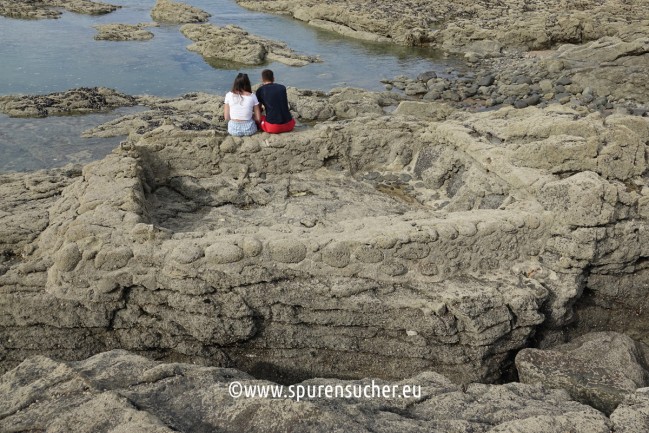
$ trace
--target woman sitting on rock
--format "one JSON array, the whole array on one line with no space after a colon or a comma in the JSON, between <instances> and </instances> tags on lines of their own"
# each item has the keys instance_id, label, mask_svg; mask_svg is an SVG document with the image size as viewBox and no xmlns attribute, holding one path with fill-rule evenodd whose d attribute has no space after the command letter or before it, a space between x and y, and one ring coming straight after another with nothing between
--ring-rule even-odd
<instances>
[{"instance_id":1,"label":"woman sitting on rock","mask_svg":"<svg viewBox=\"0 0 649 433\"><path fill-rule=\"evenodd\" d=\"M235 136L248 136L257 132L257 125L260 121L261 113L258 99L254 93L252 93L251 84L247 74L239 73L235 79L231 91L227 93L225 98L224 113L225 120L228 121L228 134Z\"/></svg>"}]
</instances>

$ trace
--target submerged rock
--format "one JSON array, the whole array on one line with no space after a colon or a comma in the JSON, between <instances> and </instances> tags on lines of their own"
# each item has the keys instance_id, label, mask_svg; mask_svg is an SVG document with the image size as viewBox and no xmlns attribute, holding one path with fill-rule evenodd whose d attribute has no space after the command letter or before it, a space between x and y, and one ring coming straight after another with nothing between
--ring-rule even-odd
<instances>
[{"instance_id":1,"label":"submerged rock","mask_svg":"<svg viewBox=\"0 0 649 433\"><path fill-rule=\"evenodd\" d=\"M208 61L227 61L250 65L261 65L268 61L277 61L292 66L302 66L321 61L316 57L297 54L281 42L266 39L250 34L239 27L232 25L221 27L209 24L187 24L181 27L181 32L195 43L189 46L189 50L199 53Z\"/></svg>"},{"instance_id":2,"label":"submerged rock","mask_svg":"<svg viewBox=\"0 0 649 433\"><path fill-rule=\"evenodd\" d=\"M439 374L428 372L397 382L367 379L352 380L311 379L289 387L257 379L237 370L178 363L163 364L123 351L110 351L82 361L65 363L41 356L31 358L0 378L0 394L3 412L0 430L64 432L71 431L105 433L116 431L143 431L159 433L209 431L282 432L286 431L317 432L389 433L394 431L455 433L460 432L490 432L563 433L567 431L598 433L609 433L611 423L604 415L589 407L570 400L566 392L519 384L493 386L473 384L463 389ZM272 386L279 397L234 398L231 393L245 392L243 386L250 390ZM385 387L396 390L395 397L363 398L363 392L379 394ZM350 398L326 398L334 395L336 387L350 392ZM409 387L406 395L416 397L400 398L405 387ZM618 422L620 429L626 424Z\"/></svg>"},{"instance_id":3,"label":"submerged rock","mask_svg":"<svg viewBox=\"0 0 649 433\"><path fill-rule=\"evenodd\" d=\"M81 88L44 95L18 95L0 96L0 111L12 117L43 117L76 114L81 114L105 111L120 107L136 105L137 101L134 97L123 94L112 89L100 87L93 88Z\"/></svg>"},{"instance_id":4,"label":"submerged rock","mask_svg":"<svg viewBox=\"0 0 649 433\"><path fill-rule=\"evenodd\" d=\"M134 25L122 24L106 24L93 26L95 27L99 33L93 39L99 40L122 41L131 41L135 40L144 41L152 39L154 34L145 28L157 25L156 24L142 23Z\"/></svg>"},{"instance_id":5,"label":"submerged rock","mask_svg":"<svg viewBox=\"0 0 649 433\"><path fill-rule=\"evenodd\" d=\"M63 8L68 11L82 14L95 15L103 15L114 11L121 7L116 5L87 0L50 0L46 1L32 0L0 0L0 15L11 18L28 19L57 18L61 15L61 12L53 8Z\"/></svg>"},{"instance_id":6,"label":"submerged rock","mask_svg":"<svg viewBox=\"0 0 649 433\"><path fill-rule=\"evenodd\" d=\"M206 22L212 15L198 8L180 2L176 2L169 0L157 0L157 1L151 12L151 17L156 21L162 23L176 24L195 23L199 23Z\"/></svg>"}]
</instances>

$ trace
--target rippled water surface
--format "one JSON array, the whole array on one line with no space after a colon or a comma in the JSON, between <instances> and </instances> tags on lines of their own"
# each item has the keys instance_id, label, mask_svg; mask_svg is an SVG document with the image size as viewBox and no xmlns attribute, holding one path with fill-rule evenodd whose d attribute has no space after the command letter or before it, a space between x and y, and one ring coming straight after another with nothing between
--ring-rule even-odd
<instances>
[{"instance_id":1,"label":"rippled water surface","mask_svg":"<svg viewBox=\"0 0 649 433\"><path fill-rule=\"evenodd\" d=\"M218 69L211 66L199 55L185 49L191 42L180 33L178 26L164 26L151 29L155 36L152 40L127 42L95 41L93 25L103 23L127 23L150 22L150 12L155 0L112 0L124 8L103 16L88 16L66 12L57 20L15 20L0 17L0 94L23 93L27 94L46 93L84 86L106 86L131 94L147 94L173 96L195 91L223 93L228 89L237 71L232 69ZM342 37L330 32L314 29L300 22L281 16L251 12L240 7L233 1L188 0L188 2L211 13L211 22L218 25L235 24L254 34L286 42L292 49L305 54L319 55L324 62L297 68L275 63L241 70L256 78L264 67L272 67L279 81L292 86L327 90L339 86L352 86L378 90L383 87L378 80L402 74L412 75L427 70L443 70L450 64L430 50L391 46L362 42ZM83 121L60 118L25 121L0 117L0 170L26 170L38 167L37 160L51 161L48 151L60 141L80 147L94 158L101 157L95 142L79 138L80 130L75 130L74 125L89 127L94 120L100 123L116 116L85 116ZM35 139L28 129L40 129L41 139ZM23 155L33 155L22 162ZM64 125L57 130L57 122Z\"/></svg>"}]
</instances>

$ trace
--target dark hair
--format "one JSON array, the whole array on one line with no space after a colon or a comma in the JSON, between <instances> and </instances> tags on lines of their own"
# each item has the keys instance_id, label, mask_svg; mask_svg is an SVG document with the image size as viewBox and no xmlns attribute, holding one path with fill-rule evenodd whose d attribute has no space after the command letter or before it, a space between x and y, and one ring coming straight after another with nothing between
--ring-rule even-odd
<instances>
[{"instance_id":1,"label":"dark hair","mask_svg":"<svg viewBox=\"0 0 649 433\"><path fill-rule=\"evenodd\" d=\"M251 83L247 74L242 73L238 73L234 81L232 88L232 93L239 94L245 92L252 93Z\"/></svg>"},{"instance_id":2,"label":"dark hair","mask_svg":"<svg viewBox=\"0 0 649 433\"><path fill-rule=\"evenodd\" d=\"M266 69L262 71L261 76L262 76L262 80L266 82L274 82L274 75L273 71L269 69Z\"/></svg>"}]
</instances>

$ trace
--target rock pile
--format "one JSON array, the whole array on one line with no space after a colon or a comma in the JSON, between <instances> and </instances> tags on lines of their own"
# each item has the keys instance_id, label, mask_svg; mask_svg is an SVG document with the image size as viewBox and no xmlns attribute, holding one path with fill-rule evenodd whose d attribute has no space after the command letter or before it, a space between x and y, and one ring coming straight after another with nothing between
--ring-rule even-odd
<instances>
[{"instance_id":1,"label":"rock pile","mask_svg":"<svg viewBox=\"0 0 649 433\"><path fill-rule=\"evenodd\" d=\"M118 6L94 1L84 0L50 0L46 1L32 0L0 0L0 16L4 16L9 18L28 19L58 18L62 13L54 8L63 8L68 11L82 14L95 15L103 15L114 11L122 6Z\"/></svg>"},{"instance_id":2,"label":"rock pile","mask_svg":"<svg viewBox=\"0 0 649 433\"><path fill-rule=\"evenodd\" d=\"M510 105L520 108L538 105L542 107L558 102L586 112L612 110L617 107L641 116L649 111L649 88L643 74L649 67L649 39L641 38L628 42L611 36L583 45L565 45L552 52L547 52L542 55L524 57L518 54L483 60L472 70L444 78L433 72L423 73L414 79L404 76L383 81L389 89L397 88L409 96L426 100L443 101L464 109L480 109L502 105Z\"/></svg>"}]
</instances>

